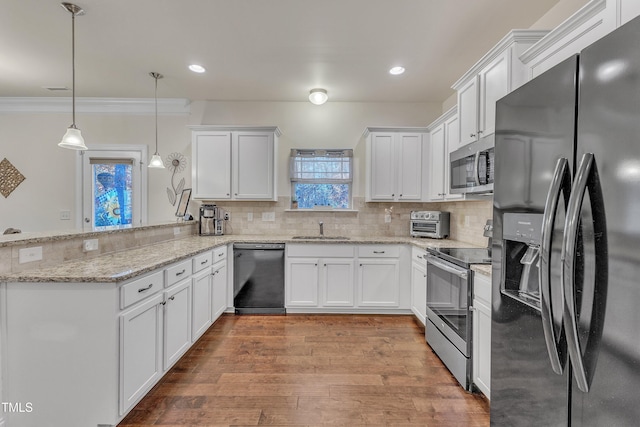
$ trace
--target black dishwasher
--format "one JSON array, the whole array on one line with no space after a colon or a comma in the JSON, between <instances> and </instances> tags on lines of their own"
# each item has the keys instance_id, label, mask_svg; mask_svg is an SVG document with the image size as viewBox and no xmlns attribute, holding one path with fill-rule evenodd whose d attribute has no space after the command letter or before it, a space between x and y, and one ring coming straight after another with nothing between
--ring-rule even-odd
<instances>
[{"instance_id":1,"label":"black dishwasher","mask_svg":"<svg viewBox=\"0 0 640 427\"><path fill-rule=\"evenodd\" d=\"M234 305L236 314L285 314L284 299L284 243L235 243L234 248Z\"/></svg>"}]
</instances>

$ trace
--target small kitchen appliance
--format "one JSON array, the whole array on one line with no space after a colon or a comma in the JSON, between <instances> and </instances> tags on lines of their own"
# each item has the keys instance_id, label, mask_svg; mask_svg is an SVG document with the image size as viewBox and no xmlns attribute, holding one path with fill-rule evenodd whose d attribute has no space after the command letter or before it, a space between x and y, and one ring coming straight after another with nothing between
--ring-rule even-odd
<instances>
[{"instance_id":1,"label":"small kitchen appliance","mask_svg":"<svg viewBox=\"0 0 640 427\"><path fill-rule=\"evenodd\" d=\"M223 235L225 229L224 222L227 217L226 211L223 209L218 207L214 204L201 204L199 212L199 235Z\"/></svg>"},{"instance_id":2,"label":"small kitchen appliance","mask_svg":"<svg viewBox=\"0 0 640 427\"><path fill-rule=\"evenodd\" d=\"M415 237L426 237L439 239L443 239L449 236L450 226L450 212L434 211L412 211L410 215L410 236Z\"/></svg>"}]
</instances>

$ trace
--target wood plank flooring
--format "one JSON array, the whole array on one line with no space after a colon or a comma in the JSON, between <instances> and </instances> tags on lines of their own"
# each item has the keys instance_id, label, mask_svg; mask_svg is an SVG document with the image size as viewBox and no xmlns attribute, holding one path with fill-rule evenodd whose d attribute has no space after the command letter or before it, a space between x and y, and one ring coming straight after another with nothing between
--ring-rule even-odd
<instances>
[{"instance_id":1,"label":"wood plank flooring","mask_svg":"<svg viewBox=\"0 0 640 427\"><path fill-rule=\"evenodd\" d=\"M460 426L485 427L489 425L489 403L483 396L465 392L426 344L423 331L412 316L370 315L318 315L246 316L223 315L119 425L119 427L170 426L376 426Z\"/></svg>"}]
</instances>

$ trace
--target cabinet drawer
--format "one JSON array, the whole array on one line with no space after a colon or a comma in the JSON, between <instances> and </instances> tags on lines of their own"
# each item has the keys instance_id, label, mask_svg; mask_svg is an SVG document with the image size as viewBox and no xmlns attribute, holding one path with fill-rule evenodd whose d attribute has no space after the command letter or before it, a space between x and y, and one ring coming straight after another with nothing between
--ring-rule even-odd
<instances>
[{"instance_id":1,"label":"cabinet drawer","mask_svg":"<svg viewBox=\"0 0 640 427\"><path fill-rule=\"evenodd\" d=\"M333 258L340 257L354 257L354 246L347 244L336 244L332 245L320 244L287 244L287 256L292 257L316 257L320 258L329 257Z\"/></svg>"},{"instance_id":2,"label":"cabinet drawer","mask_svg":"<svg viewBox=\"0 0 640 427\"><path fill-rule=\"evenodd\" d=\"M213 264L213 253L210 251L194 256L193 261L192 269L193 273L195 273L209 267Z\"/></svg>"},{"instance_id":3,"label":"cabinet drawer","mask_svg":"<svg viewBox=\"0 0 640 427\"><path fill-rule=\"evenodd\" d=\"M176 283L181 280L186 278L192 274L192 261L191 259L183 261L165 269L165 286L168 287Z\"/></svg>"},{"instance_id":4,"label":"cabinet drawer","mask_svg":"<svg viewBox=\"0 0 640 427\"><path fill-rule=\"evenodd\" d=\"M226 259L227 255L227 246L221 246L216 248L215 248L213 252L213 263Z\"/></svg>"},{"instance_id":5,"label":"cabinet drawer","mask_svg":"<svg viewBox=\"0 0 640 427\"><path fill-rule=\"evenodd\" d=\"M392 258L399 257L399 247L396 245L362 245L358 247L358 257L377 258Z\"/></svg>"},{"instance_id":6,"label":"cabinet drawer","mask_svg":"<svg viewBox=\"0 0 640 427\"><path fill-rule=\"evenodd\" d=\"M426 256L426 251L422 249L416 248L412 248L412 260L415 261L424 266L426 266L426 259L425 254Z\"/></svg>"},{"instance_id":7,"label":"cabinet drawer","mask_svg":"<svg viewBox=\"0 0 640 427\"><path fill-rule=\"evenodd\" d=\"M164 284L163 275L163 271L158 271L156 272L135 280L122 286L120 289L120 308L123 309L156 293L162 289Z\"/></svg>"},{"instance_id":8,"label":"cabinet drawer","mask_svg":"<svg viewBox=\"0 0 640 427\"><path fill-rule=\"evenodd\" d=\"M489 305L491 305L491 279L490 279L474 271L474 281L473 286L474 298L482 300Z\"/></svg>"}]
</instances>

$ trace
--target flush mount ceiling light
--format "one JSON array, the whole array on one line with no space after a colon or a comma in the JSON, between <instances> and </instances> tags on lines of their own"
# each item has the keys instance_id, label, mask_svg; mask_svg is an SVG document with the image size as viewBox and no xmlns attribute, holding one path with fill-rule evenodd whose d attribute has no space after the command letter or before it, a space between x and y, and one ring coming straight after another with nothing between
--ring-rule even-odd
<instances>
[{"instance_id":1,"label":"flush mount ceiling light","mask_svg":"<svg viewBox=\"0 0 640 427\"><path fill-rule=\"evenodd\" d=\"M187 67L192 71L198 73L203 73L207 70L202 66L197 64L192 64Z\"/></svg>"},{"instance_id":2,"label":"flush mount ceiling light","mask_svg":"<svg viewBox=\"0 0 640 427\"><path fill-rule=\"evenodd\" d=\"M325 103L328 99L328 95L326 89L316 88L310 91L309 97L309 101L314 104L317 105L321 105Z\"/></svg>"},{"instance_id":3,"label":"flush mount ceiling light","mask_svg":"<svg viewBox=\"0 0 640 427\"><path fill-rule=\"evenodd\" d=\"M390 74L395 75L399 75L404 73L405 72L405 68L400 66L394 66L396 67L392 67L389 71Z\"/></svg>"},{"instance_id":4,"label":"flush mount ceiling light","mask_svg":"<svg viewBox=\"0 0 640 427\"><path fill-rule=\"evenodd\" d=\"M162 74L154 72L150 72L149 75L155 79L155 153L151 158L148 165L149 168L160 168L164 169L165 167L161 157L158 152L158 121L157 98L157 85L158 79L164 78Z\"/></svg>"},{"instance_id":5,"label":"flush mount ceiling light","mask_svg":"<svg viewBox=\"0 0 640 427\"><path fill-rule=\"evenodd\" d=\"M67 130L58 146L64 148L79 150L87 150L85 143L80 131L76 126L75 121L75 17L78 16L84 15L84 10L75 4L67 3L61 3L61 6L71 13L72 17L72 123Z\"/></svg>"}]
</instances>

